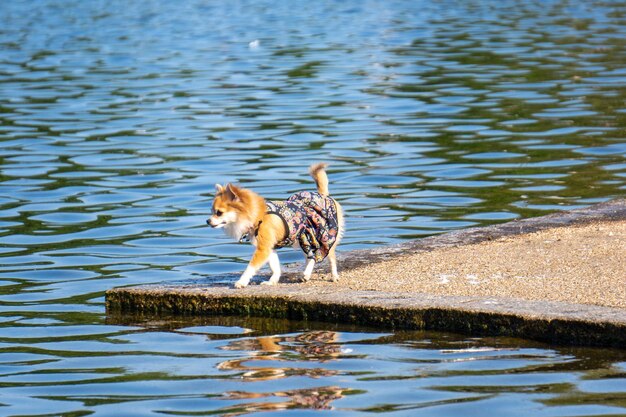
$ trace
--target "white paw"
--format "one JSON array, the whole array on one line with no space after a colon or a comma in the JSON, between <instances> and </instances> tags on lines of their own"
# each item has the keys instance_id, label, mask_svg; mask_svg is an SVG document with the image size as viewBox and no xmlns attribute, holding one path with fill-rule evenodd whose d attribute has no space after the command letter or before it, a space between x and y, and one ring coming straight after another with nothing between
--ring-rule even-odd
<instances>
[{"instance_id":1,"label":"white paw","mask_svg":"<svg viewBox=\"0 0 626 417\"><path fill-rule=\"evenodd\" d=\"M278 284L279 281L281 276L280 274L273 274L267 282L263 282L263 284L269 285L273 285Z\"/></svg>"},{"instance_id":2,"label":"white paw","mask_svg":"<svg viewBox=\"0 0 626 417\"><path fill-rule=\"evenodd\" d=\"M333 274L331 278L331 281L334 282L338 282L339 280L339 275Z\"/></svg>"},{"instance_id":3,"label":"white paw","mask_svg":"<svg viewBox=\"0 0 626 417\"><path fill-rule=\"evenodd\" d=\"M303 282L307 282L311 279L311 275L306 275L306 274L302 276L302 280Z\"/></svg>"},{"instance_id":4,"label":"white paw","mask_svg":"<svg viewBox=\"0 0 626 417\"><path fill-rule=\"evenodd\" d=\"M248 284L248 282L239 280L234 284L234 288L239 289L246 287Z\"/></svg>"}]
</instances>

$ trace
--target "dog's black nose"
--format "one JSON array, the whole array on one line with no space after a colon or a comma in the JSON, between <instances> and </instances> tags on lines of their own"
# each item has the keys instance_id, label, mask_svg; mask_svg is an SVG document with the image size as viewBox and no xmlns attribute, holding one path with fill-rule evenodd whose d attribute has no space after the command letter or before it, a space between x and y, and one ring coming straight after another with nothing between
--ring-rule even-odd
<instances>
[{"instance_id":1,"label":"dog's black nose","mask_svg":"<svg viewBox=\"0 0 626 417\"><path fill-rule=\"evenodd\" d=\"M207 225L211 226L210 219L207 219L206 221Z\"/></svg>"}]
</instances>

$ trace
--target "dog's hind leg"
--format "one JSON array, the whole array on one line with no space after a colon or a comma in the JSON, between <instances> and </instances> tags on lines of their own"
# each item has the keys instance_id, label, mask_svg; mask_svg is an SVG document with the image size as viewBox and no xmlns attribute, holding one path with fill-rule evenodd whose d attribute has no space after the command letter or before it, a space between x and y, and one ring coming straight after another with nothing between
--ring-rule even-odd
<instances>
[{"instance_id":1,"label":"dog's hind leg","mask_svg":"<svg viewBox=\"0 0 626 417\"><path fill-rule=\"evenodd\" d=\"M305 269L303 273L303 279L305 282L310 280L313 270L315 264L315 260L313 259L307 259L307 263Z\"/></svg>"},{"instance_id":2,"label":"dog's hind leg","mask_svg":"<svg viewBox=\"0 0 626 417\"><path fill-rule=\"evenodd\" d=\"M336 246L337 245L333 246L329 252L328 257L330 262L331 268L332 281L335 282L339 281L339 277L337 269L336 253L335 250Z\"/></svg>"}]
</instances>

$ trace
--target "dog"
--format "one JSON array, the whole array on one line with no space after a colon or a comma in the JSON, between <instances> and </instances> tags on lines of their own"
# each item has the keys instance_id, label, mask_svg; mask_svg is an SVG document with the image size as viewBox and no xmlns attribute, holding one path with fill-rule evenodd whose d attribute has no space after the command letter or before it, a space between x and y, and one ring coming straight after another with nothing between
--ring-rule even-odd
<instances>
[{"instance_id":1,"label":"dog","mask_svg":"<svg viewBox=\"0 0 626 417\"><path fill-rule=\"evenodd\" d=\"M229 183L225 186L216 183L216 192L212 207L212 215L206 222L213 228L223 228L226 234L242 242L249 240L256 248L251 260L238 281L234 285L236 289L246 287L257 272L268 262L272 273L270 279L261 283L267 285L278 284L281 274L280 262L275 249L288 246L301 249L306 257L306 264L303 274L303 281L310 280L314 265L328 257L330 262L332 279L335 283L339 278L337 270L336 249L343 235L344 229L344 214L341 205L334 199L329 196L327 171L327 163L318 163L310 166L309 171L317 186L317 192L302 191L294 194L284 201L269 201L252 191Z\"/></svg>"}]
</instances>

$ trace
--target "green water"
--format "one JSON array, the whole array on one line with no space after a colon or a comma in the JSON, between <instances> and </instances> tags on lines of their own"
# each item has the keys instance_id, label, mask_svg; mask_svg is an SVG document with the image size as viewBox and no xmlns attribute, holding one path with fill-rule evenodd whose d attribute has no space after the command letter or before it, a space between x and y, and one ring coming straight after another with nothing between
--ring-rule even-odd
<instances>
[{"instance_id":1,"label":"green water","mask_svg":"<svg viewBox=\"0 0 626 417\"><path fill-rule=\"evenodd\" d=\"M463 415L604 416L626 415L626 359L622 351L560 348L512 339L480 339L442 333L405 333L311 323L293 323L251 319L207 318L198 321L106 319L103 292L115 286L193 279L231 282L243 270L252 250L206 227L214 182L236 181L276 200L312 185L305 168L311 161L328 160L332 193L347 210L347 233L340 250L367 248L449 231L580 207L622 196L626 187L626 7L619 1L345 1L341 2L197 1L1 1L0 5L0 416L166 415L319 414ZM301 254L288 250L279 254L283 262L301 261Z\"/></svg>"}]
</instances>

